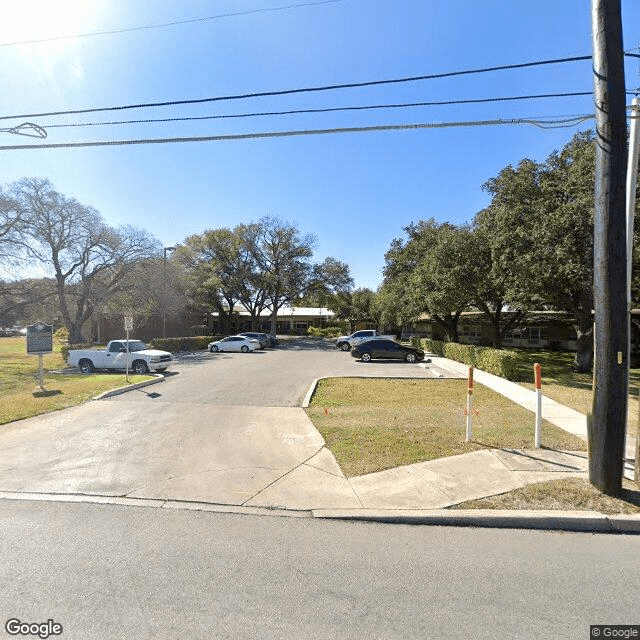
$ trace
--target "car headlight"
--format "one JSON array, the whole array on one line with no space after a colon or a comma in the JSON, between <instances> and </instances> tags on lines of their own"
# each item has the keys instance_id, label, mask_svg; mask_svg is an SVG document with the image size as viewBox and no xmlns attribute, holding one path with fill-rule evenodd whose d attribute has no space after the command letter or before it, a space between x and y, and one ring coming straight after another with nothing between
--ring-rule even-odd
<instances>
[{"instance_id":1,"label":"car headlight","mask_svg":"<svg viewBox=\"0 0 640 640\"><path fill-rule=\"evenodd\" d=\"M158 356L152 356L154 357L150 357L149 362L152 363L157 363L161 362L161 358Z\"/></svg>"}]
</instances>

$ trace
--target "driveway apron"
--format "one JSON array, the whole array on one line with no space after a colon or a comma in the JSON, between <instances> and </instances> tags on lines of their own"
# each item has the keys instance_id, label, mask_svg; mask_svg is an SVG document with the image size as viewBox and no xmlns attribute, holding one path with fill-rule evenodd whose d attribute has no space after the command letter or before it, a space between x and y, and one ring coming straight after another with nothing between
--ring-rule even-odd
<instances>
[{"instance_id":1,"label":"driveway apron","mask_svg":"<svg viewBox=\"0 0 640 640\"><path fill-rule=\"evenodd\" d=\"M437 377L438 373L418 365L399 363L361 363L327 343L299 340L281 349L244 354L199 354L181 357L163 383L0 427L0 491L118 496L301 509L362 508L360 501L319 434L300 406L313 379L334 375L413 377Z\"/></svg>"}]
</instances>

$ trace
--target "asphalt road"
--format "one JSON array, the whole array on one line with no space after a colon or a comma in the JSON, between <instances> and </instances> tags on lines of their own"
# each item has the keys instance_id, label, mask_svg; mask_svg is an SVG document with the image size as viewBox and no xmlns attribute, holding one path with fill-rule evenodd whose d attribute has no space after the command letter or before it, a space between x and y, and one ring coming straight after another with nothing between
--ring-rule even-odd
<instances>
[{"instance_id":1,"label":"asphalt road","mask_svg":"<svg viewBox=\"0 0 640 640\"><path fill-rule=\"evenodd\" d=\"M624 536L352 523L101 505L0 501L0 614L3 626L10 617L34 623L51 619L63 625L62 640L218 638L343 639L523 638L529 640L589 639L589 624L640 624L639 594L640 537Z\"/></svg>"},{"instance_id":2,"label":"asphalt road","mask_svg":"<svg viewBox=\"0 0 640 640\"><path fill-rule=\"evenodd\" d=\"M334 342L298 338L284 341L279 348L260 350L250 353L217 353L201 352L191 355L179 355L167 376L164 384L116 397L115 401L151 401L158 400L174 403L195 403L221 405L287 407L300 406L313 380L327 376L379 376L428 378L437 377L439 373L433 367L425 368L419 365L393 361L379 361L364 363L337 349Z\"/></svg>"}]
</instances>

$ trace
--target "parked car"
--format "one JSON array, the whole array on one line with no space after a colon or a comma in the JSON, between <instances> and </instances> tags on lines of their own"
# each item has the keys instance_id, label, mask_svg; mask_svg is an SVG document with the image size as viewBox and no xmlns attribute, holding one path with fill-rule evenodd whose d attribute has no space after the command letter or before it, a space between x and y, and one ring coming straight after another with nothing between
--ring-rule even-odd
<instances>
[{"instance_id":1,"label":"parked car","mask_svg":"<svg viewBox=\"0 0 640 640\"><path fill-rule=\"evenodd\" d=\"M269 334L262 332L242 332L237 335L248 337L260 341L261 348L270 347L274 347L277 345L277 341L274 337Z\"/></svg>"},{"instance_id":2,"label":"parked car","mask_svg":"<svg viewBox=\"0 0 640 640\"><path fill-rule=\"evenodd\" d=\"M413 363L424 359L424 351L395 342L394 340L375 338L352 347L351 352L352 357L359 358L364 362L368 362L375 358L378 359L394 359L405 360L406 362Z\"/></svg>"},{"instance_id":3,"label":"parked car","mask_svg":"<svg viewBox=\"0 0 640 640\"><path fill-rule=\"evenodd\" d=\"M376 338L395 340L395 335L381 335L375 330L359 330L347 336L339 336L336 341L336 346L343 351L348 351L353 347L365 341Z\"/></svg>"},{"instance_id":4,"label":"parked car","mask_svg":"<svg viewBox=\"0 0 640 640\"><path fill-rule=\"evenodd\" d=\"M69 365L78 367L82 373L91 373L96 369L130 369L137 374L144 374L150 371L163 372L171 365L172 359L171 353L159 350L149 349L145 343L139 340L131 340L121 339L110 341L104 349L88 349L70 350L67 361Z\"/></svg>"},{"instance_id":5,"label":"parked car","mask_svg":"<svg viewBox=\"0 0 640 640\"><path fill-rule=\"evenodd\" d=\"M217 341L208 344L208 350L211 352L251 352L260 347L260 342L255 339L240 335L235 335L233 336L229 336Z\"/></svg>"}]
</instances>

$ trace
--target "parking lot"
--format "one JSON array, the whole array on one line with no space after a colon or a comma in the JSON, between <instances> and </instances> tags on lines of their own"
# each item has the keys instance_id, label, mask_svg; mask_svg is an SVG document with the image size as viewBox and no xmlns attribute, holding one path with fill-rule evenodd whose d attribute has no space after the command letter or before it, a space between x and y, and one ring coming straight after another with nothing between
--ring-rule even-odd
<instances>
[{"instance_id":1,"label":"parking lot","mask_svg":"<svg viewBox=\"0 0 640 640\"><path fill-rule=\"evenodd\" d=\"M394 361L379 361L364 363L337 349L334 342L302 338L296 338L282 342L278 348L261 350L250 353L217 353L201 352L178 355L171 369L167 372L165 383L119 396L112 400L131 401L136 400L152 402L156 400L173 403L196 403L218 405L291 407L300 406L314 379L331 376L402 377L438 378L442 370L437 370L430 364L423 365Z\"/></svg>"}]
</instances>

